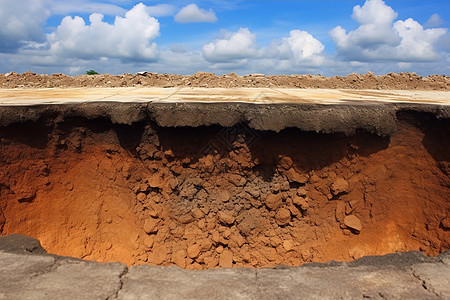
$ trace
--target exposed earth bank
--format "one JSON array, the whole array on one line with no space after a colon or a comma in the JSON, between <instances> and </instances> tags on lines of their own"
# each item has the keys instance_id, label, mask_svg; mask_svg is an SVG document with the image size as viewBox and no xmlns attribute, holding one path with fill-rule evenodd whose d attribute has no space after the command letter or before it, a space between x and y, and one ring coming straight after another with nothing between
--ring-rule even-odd
<instances>
[{"instance_id":1,"label":"exposed earth bank","mask_svg":"<svg viewBox=\"0 0 450 300\"><path fill-rule=\"evenodd\" d=\"M27 72L20 74L12 72L0 75L0 88L55 88L98 87L188 87L226 88L241 87L266 87L303 88L358 89L415 90L450 90L450 77L445 75L432 75L425 77L412 73L390 73L376 77L373 73L359 74L352 74L345 76L326 77L319 75L273 75L253 74L242 76L232 73L225 75L216 75L212 73L198 72L192 75L161 74L146 72L135 74L112 75L108 74L69 76L61 73L49 75L43 75Z\"/></svg>"},{"instance_id":2,"label":"exposed earth bank","mask_svg":"<svg viewBox=\"0 0 450 300\"><path fill-rule=\"evenodd\" d=\"M391 109L385 115L389 130L379 131L366 128L347 131L329 130L314 132L290 127L279 131L257 130L245 122L236 122L227 127L210 124L206 121L193 127L171 127L162 110L130 105L117 116L103 106L76 105L2 108L0 129L0 231L2 235L21 233L37 238L49 253L105 262L119 261L129 265L175 265L188 269L205 269L221 267L272 267L278 265L298 266L308 262L349 261L368 255L381 255L398 251L418 250L431 257L450 248L450 129L449 118L421 110ZM275 123L284 119L270 119ZM186 117L193 113L185 110ZM331 110L338 116L342 112Z\"/></svg>"}]
</instances>

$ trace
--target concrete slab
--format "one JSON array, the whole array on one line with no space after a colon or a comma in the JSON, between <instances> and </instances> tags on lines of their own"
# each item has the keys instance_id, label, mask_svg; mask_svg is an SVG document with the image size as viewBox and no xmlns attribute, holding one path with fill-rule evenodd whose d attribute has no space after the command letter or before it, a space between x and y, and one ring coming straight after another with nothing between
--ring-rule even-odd
<instances>
[{"instance_id":1,"label":"concrete slab","mask_svg":"<svg viewBox=\"0 0 450 300\"><path fill-rule=\"evenodd\" d=\"M0 105L27 105L73 103L100 102L130 102L141 103L145 102L166 103L201 102L211 103L224 102L239 102L260 104L283 103L346 104L391 103L423 103L445 105L450 105L450 91L382 90L353 90L331 89L303 89L281 88L191 88L182 87L166 88L128 88L70 88L64 89L60 88L50 89L0 89Z\"/></svg>"},{"instance_id":2,"label":"concrete slab","mask_svg":"<svg viewBox=\"0 0 450 300\"><path fill-rule=\"evenodd\" d=\"M446 252L435 258L429 258L415 252L398 253L385 256L364 258L350 263L311 264L300 267L284 267L272 269L220 269L200 271L189 271L174 267L163 267L141 266L128 268L122 264L100 263L84 261L50 255L6 253L0 250L0 299L256 299L406 299L449 299L450 291L450 267L447 263L450 252Z\"/></svg>"},{"instance_id":3,"label":"concrete slab","mask_svg":"<svg viewBox=\"0 0 450 300\"><path fill-rule=\"evenodd\" d=\"M0 299L6 299L10 300L17 299L106 299L114 296L121 286L121 275L127 270L126 266L119 264L101 264L65 258L59 258L50 256L32 255L24 255L0 252Z\"/></svg>"}]
</instances>

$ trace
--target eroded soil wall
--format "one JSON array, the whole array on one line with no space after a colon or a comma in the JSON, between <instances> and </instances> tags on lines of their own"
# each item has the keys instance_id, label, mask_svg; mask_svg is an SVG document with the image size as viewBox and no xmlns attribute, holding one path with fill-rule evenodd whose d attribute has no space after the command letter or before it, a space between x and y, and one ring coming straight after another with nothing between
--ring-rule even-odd
<instances>
[{"instance_id":1,"label":"eroded soil wall","mask_svg":"<svg viewBox=\"0 0 450 300\"><path fill-rule=\"evenodd\" d=\"M402 111L397 114L397 132L387 138L361 131L351 136L305 132L295 128L285 129L278 133L270 131L256 131L241 123L229 128L215 126L172 128L162 128L149 120L127 125L114 125L107 119L60 118L44 117L35 122L15 123L0 128L0 234L22 233L37 238L48 252L102 262L119 261L129 264L176 265L189 269L241 266L266 267L282 264L296 266L309 262L348 261L367 255L380 255L397 251L419 250L431 256L450 248L450 139L448 119L438 120L431 114Z\"/></svg>"}]
</instances>

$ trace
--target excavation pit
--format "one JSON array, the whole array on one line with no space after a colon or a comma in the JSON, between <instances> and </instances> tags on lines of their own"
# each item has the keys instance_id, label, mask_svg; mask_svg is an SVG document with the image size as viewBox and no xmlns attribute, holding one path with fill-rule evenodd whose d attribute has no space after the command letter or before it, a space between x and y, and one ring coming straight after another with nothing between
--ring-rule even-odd
<instances>
[{"instance_id":1,"label":"excavation pit","mask_svg":"<svg viewBox=\"0 0 450 300\"><path fill-rule=\"evenodd\" d=\"M240 267L273 267L278 265L297 266L310 262L349 261L368 255L382 255L399 251L418 250L431 257L449 249L450 239L450 126L447 107L422 104L386 105L343 105L215 103L95 103L0 107L0 234L21 233L38 239L49 253L102 262L122 262L128 265L175 265L188 269L202 269ZM321 115L319 125L310 122Z\"/></svg>"}]
</instances>

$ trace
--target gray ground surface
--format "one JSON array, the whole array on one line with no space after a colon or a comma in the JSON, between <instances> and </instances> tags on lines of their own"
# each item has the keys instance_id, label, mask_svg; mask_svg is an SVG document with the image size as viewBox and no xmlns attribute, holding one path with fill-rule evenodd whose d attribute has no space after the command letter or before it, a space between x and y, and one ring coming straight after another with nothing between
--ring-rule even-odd
<instances>
[{"instance_id":1,"label":"gray ground surface","mask_svg":"<svg viewBox=\"0 0 450 300\"><path fill-rule=\"evenodd\" d=\"M331 262L326 264L310 264L300 267L283 267L272 269L221 269L201 271L189 271L174 267L158 267L142 266L129 268L119 263L97 263L45 254L36 240L18 235L0 237L0 299L364 299L450 299L450 250L434 258L428 258L417 252L399 253L378 257L365 257L350 263Z\"/></svg>"},{"instance_id":2,"label":"gray ground surface","mask_svg":"<svg viewBox=\"0 0 450 300\"><path fill-rule=\"evenodd\" d=\"M450 105L402 103L382 103L338 104L290 103L262 104L240 103L200 103L196 102L172 103L151 103L92 102L75 104L50 104L27 106L16 106L0 105L0 126L30 121L34 122L44 118L50 118L54 120L61 120L74 117L90 119L100 118L108 119L114 124L125 124L129 125L136 122L149 121L155 122L161 127L178 127L187 126L194 127L214 125L231 126L241 122L246 123L252 128L258 130L280 131L286 128L298 128L304 131L312 131L326 133L343 133L349 135L360 129L382 136L389 136L397 130L396 123L398 113L404 111L426 113L441 119L450 119Z\"/></svg>"}]
</instances>

